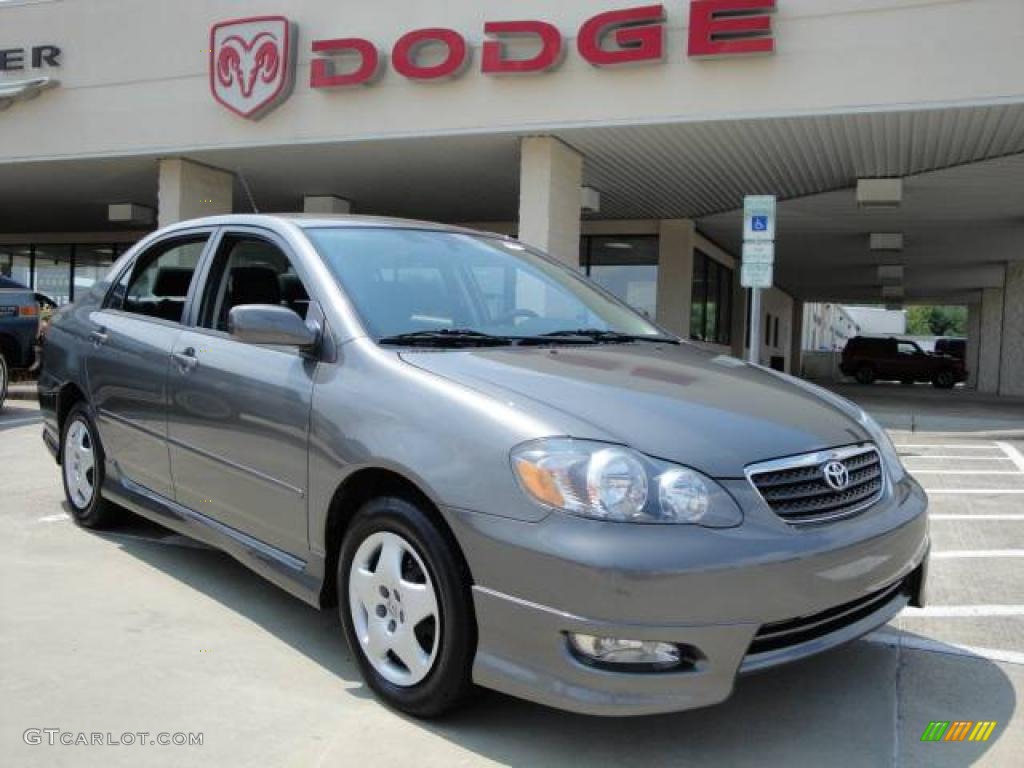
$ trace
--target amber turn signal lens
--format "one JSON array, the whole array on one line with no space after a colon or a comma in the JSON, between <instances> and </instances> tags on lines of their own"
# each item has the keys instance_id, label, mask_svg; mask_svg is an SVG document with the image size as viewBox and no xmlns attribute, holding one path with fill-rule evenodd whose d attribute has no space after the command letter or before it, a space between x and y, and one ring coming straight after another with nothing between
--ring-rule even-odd
<instances>
[{"instance_id":1,"label":"amber turn signal lens","mask_svg":"<svg viewBox=\"0 0 1024 768\"><path fill-rule=\"evenodd\" d=\"M38 305L25 305L23 306L19 306L18 313L20 317L34 317L39 315Z\"/></svg>"},{"instance_id":2,"label":"amber turn signal lens","mask_svg":"<svg viewBox=\"0 0 1024 768\"><path fill-rule=\"evenodd\" d=\"M550 472L543 468L522 458L515 459L515 468L523 485L528 492L541 502L560 509L564 504L564 498L562 494Z\"/></svg>"}]
</instances>

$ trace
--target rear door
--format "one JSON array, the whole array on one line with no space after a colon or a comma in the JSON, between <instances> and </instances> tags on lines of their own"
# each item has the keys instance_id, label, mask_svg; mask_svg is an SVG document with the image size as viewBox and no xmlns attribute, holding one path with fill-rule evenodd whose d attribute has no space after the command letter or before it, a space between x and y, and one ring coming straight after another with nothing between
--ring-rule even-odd
<instances>
[{"instance_id":1,"label":"rear door","mask_svg":"<svg viewBox=\"0 0 1024 768\"><path fill-rule=\"evenodd\" d=\"M308 483L308 431L316 361L292 348L257 346L241 342L227 334L227 318L231 307L242 304L266 304L289 307L305 318L310 302L305 283L293 267L294 261L283 242L263 230L227 229L220 238L189 328L175 338L169 377L171 403L168 430L177 502L288 553L303 557L308 553L306 502Z\"/></svg>"},{"instance_id":2,"label":"rear door","mask_svg":"<svg viewBox=\"0 0 1024 768\"><path fill-rule=\"evenodd\" d=\"M190 298L197 266L212 232L205 230L172 237L151 245L127 266L114 284L101 309L92 313L86 369L91 402L95 409L98 428L108 461L119 475L167 498L174 498L167 444L167 369L174 342L183 330L182 322Z\"/></svg>"},{"instance_id":3,"label":"rear door","mask_svg":"<svg viewBox=\"0 0 1024 768\"><path fill-rule=\"evenodd\" d=\"M903 380L926 379L931 377L929 359L915 343L901 341L896 343L896 372L895 377Z\"/></svg>"}]
</instances>

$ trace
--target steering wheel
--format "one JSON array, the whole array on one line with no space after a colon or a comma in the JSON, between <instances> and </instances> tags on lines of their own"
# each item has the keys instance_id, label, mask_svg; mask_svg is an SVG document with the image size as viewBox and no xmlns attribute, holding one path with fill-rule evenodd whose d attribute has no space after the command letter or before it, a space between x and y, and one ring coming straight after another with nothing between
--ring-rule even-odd
<instances>
[{"instance_id":1,"label":"steering wheel","mask_svg":"<svg viewBox=\"0 0 1024 768\"><path fill-rule=\"evenodd\" d=\"M518 318L524 318L531 319L541 317L538 313L530 309L521 308L510 311L493 320L493 325L501 325L512 322Z\"/></svg>"}]
</instances>

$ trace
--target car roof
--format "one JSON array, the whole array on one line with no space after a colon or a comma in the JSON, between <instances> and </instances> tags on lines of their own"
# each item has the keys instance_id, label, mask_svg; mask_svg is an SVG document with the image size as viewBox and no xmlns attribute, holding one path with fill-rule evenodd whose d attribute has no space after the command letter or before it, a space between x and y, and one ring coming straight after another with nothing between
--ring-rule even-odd
<instances>
[{"instance_id":1,"label":"car roof","mask_svg":"<svg viewBox=\"0 0 1024 768\"><path fill-rule=\"evenodd\" d=\"M165 231L204 226L238 226L242 225L257 226L272 223L289 223L303 229L326 228L359 228L410 229L480 235L493 235L484 231L433 222L391 217L363 215L336 214L268 213L266 214L235 214L206 217L179 222L169 227Z\"/></svg>"},{"instance_id":2,"label":"car roof","mask_svg":"<svg viewBox=\"0 0 1024 768\"><path fill-rule=\"evenodd\" d=\"M2 275L0 275L0 289L12 289L24 291L28 291L32 289L12 279Z\"/></svg>"}]
</instances>

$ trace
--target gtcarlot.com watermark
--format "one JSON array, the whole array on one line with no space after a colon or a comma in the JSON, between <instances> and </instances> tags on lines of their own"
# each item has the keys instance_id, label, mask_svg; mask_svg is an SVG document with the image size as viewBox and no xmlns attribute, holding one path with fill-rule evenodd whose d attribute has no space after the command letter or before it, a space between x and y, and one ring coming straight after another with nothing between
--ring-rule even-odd
<instances>
[{"instance_id":1,"label":"gtcarlot.com watermark","mask_svg":"<svg viewBox=\"0 0 1024 768\"><path fill-rule=\"evenodd\" d=\"M55 746L203 746L204 735L202 732L160 732L156 733L141 731L116 734L111 732L83 732L67 731L57 728L29 728L23 732L23 741L30 746L44 745Z\"/></svg>"}]
</instances>

